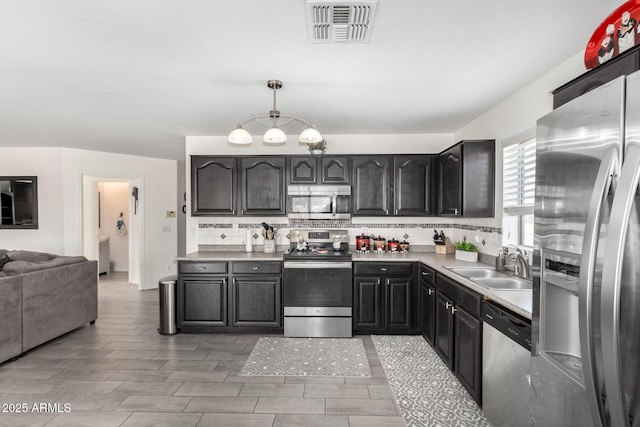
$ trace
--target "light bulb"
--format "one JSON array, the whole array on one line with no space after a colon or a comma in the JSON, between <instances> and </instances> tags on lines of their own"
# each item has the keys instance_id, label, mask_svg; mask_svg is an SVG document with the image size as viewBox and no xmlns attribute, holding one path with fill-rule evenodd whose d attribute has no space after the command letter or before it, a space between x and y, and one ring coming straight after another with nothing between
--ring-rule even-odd
<instances>
[{"instance_id":1,"label":"light bulb","mask_svg":"<svg viewBox=\"0 0 640 427\"><path fill-rule=\"evenodd\" d=\"M233 144L244 145L251 144L253 140L251 134L247 131L242 128L243 127L238 127L231 132L228 137L228 142Z\"/></svg>"},{"instance_id":2,"label":"light bulb","mask_svg":"<svg viewBox=\"0 0 640 427\"><path fill-rule=\"evenodd\" d=\"M266 132L263 137L263 142L270 144L274 144L285 143L287 140L286 134L283 131L276 127L273 127Z\"/></svg>"},{"instance_id":3,"label":"light bulb","mask_svg":"<svg viewBox=\"0 0 640 427\"><path fill-rule=\"evenodd\" d=\"M323 138L319 131L313 127L309 127L302 132L299 137L299 142L308 144L311 143L315 143L322 142Z\"/></svg>"}]
</instances>

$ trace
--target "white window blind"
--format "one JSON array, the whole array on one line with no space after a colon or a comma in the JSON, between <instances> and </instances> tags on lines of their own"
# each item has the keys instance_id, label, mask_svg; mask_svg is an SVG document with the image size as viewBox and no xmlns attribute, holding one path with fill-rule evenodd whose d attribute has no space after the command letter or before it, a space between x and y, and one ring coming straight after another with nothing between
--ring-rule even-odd
<instances>
[{"instance_id":1,"label":"white window blind","mask_svg":"<svg viewBox=\"0 0 640 427\"><path fill-rule=\"evenodd\" d=\"M524 141L509 145L504 147L503 152L503 208L505 213L509 215L524 215L533 214L535 194L535 178L536 144L535 138L529 138Z\"/></svg>"}]
</instances>

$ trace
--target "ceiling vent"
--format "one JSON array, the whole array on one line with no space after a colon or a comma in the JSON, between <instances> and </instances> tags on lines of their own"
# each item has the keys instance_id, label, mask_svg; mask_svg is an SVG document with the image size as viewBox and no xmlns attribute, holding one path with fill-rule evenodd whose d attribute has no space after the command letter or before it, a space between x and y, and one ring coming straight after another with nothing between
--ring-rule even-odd
<instances>
[{"instance_id":1,"label":"ceiling vent","mask_svg":"<svg viewBox=\"0 0 640 427\"><path fill-rule=\"evenodd\" d=\"M355 42L368 42L377 5L377 1L335 1L307 0L306 4L307 12L307 19L309 30L309 38L312 43Z\"/></svg>"}]
</instances>

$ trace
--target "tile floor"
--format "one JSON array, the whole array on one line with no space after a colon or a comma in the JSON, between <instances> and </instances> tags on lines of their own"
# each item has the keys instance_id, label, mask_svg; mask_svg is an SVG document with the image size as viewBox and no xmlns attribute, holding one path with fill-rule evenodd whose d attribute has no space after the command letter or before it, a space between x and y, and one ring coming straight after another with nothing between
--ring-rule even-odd
<instances>
[{"instance_id":1,"label":"tile floor","mask_svg":"<svg viewBox=\"0 0 640 427\"><path fill-rule=\"evenodd\" d=\"M125 274L112 273L101 277L99 288L99 318L93 326L86 326L32 350L18 360L0 364L0 426L252 426L336 426L398 427L405 426L370 337L363 337L372 374L369 378L345 377L242 377L238 375L259 336L253 335L227 335L183 334L164 336L157 334L158 316L157 291L138 292L135 286L127 284Z\"/></svg>"}]
</instances>

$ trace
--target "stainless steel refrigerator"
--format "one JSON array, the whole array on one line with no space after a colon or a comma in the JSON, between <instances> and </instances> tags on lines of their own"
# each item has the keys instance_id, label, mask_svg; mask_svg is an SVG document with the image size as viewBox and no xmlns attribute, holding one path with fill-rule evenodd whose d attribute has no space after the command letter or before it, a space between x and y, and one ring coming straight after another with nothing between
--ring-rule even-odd
<instances>
[{"instance_id":1,"label":"stainless steel refrigerator","mask_svg":"<svg viewBox=\"0 0 640 427\"><path fill-rule=\"evenodd\" d=\"M530 409L532 425L544 427L563 426L640 426L640 204L638 189L640 173L640 74L636 73L626 77L621 77L562 106L540 119L537 126L534 272Z\"/></svg>"}]
</instances>

